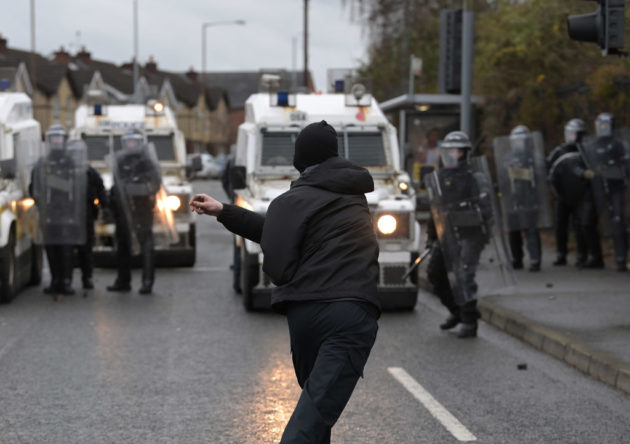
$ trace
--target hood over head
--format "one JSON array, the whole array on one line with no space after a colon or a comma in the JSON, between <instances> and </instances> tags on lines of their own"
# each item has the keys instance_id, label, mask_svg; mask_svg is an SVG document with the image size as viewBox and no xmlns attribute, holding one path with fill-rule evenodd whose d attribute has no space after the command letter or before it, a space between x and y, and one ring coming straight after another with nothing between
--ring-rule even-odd
<instances>
[{"instance_id":1,"label":"hood over head","mask_svg":"<svg viewBox=\"0 0 630 444\"><path fill-rule=\"evenodd\" d=\"M306 126L299 134L295 142L295 148L293 164L298 171L303 172L307 167L318 164L329 158L338 156L338 147L337 134L334 128L328 124L324 119L321 122L313 123Z\"/></svg>"},{"instance_id":2,"label":"hood over head","mask_svg":"<svg viewBox=\"0 0 630 444\"><path fill-rule=\"evenodd\" d=\"M372 176L367 169L360 167L345 159L340 157L333 157L326 160L311 170L305 173L292 183L292 187L305 186L311 186L342 194L364 194L374 191L374 184Z\"/></svg>"}]
</instances>

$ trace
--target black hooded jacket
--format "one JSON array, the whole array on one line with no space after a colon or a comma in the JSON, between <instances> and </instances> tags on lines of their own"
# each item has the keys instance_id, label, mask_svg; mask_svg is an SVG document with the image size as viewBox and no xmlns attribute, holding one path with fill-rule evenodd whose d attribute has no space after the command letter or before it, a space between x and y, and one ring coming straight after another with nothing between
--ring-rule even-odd
<instances>
[{"instance_id":1,"label":"black hooded jacket","mask_svg":"<svg viewBox=\"0 0 630 444\"><path fill-rule=\"evenodd\" d=\"M364 194L373 191L373 180L368 171L340 157L332 157L302 175L291 184L291 189L272 201L265 216L226 203L218 219L228 230L260 244L265 256L263 270L277 286L272 293L272 308L283 313L288 303L303 301L320 301L353 300L370 303L380 310L377 297L378 267L378 246L372 221Z\"/></svg>"}]
</instances>

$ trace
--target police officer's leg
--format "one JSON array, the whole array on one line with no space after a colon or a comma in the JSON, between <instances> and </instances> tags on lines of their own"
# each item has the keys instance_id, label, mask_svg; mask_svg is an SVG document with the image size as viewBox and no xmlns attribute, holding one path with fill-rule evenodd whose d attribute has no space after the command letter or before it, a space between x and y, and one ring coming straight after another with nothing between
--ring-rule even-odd
<instances>
[{"instance_id":1,"label":"police officer's leg","mask_svg":"<svg viewBox=\"0 0 630 444\"><path fill-rule=\"evenodd\" d=\"M593 197L589 192L579 206L578 217L581 231L585 240L590 257L585 266L588 268L604 268L600 237L598 230L598 218L597 209Z\"/></svg>"},{"instance_id":2,"label":"police officer's leg","mask_svg":"<svg viewBox=\"0 0 630 444\"><path fill-rule=\"evenodd\" d=\"M523 266L523 246L522 235L520 230L513 230L508 233L508 238L511 252L512 256L513 265L514 269L521 269Z\"/></svg>"},{"instance_id":3,"label":"police officer's leg","mask_svg":"<svg viewBox=\"0 0 630 444\"><path fill-rule=\"evenodd\" d=\"M59 254L61 259L60 264L60 272L63 277L62 282L61 290L63 294L70 295L75 293L72 287L72 281L74 265L74 247L70 245L61 245L59 250Z\"/></svg>"},{"instance_id":4,"label":"police officer's leg","mask_svg":"<svg viewBox=\"0 0 630 444\"><path fill-rule=\"evenodd\" d=\"M571 214L573 230L575 234L577 255L576 266L581 267L586 265L588 258L588 245L585 234L584 228L582 224L580 205L570 207L570 214Z\"/></svg>"},{"instance_id":5,"label":"police officer's leg","mask_svg":"<svg viewBox=\"0 0 630 444\"><path fill-rule=\"evenodd\" d=\"M85 244L78 246L77 251L77 255L81 269L83 289L93 289L93 284L92 280L94 263L93 257L94 231L93 223L89 223L87 227L86 240Z\"/></svg>"},{"instance_id":6,"label":"police officer's leg","mask_svg":"<svg viewBox=\"0 0 630 444\"><path fill-rule=\"evenodd\" d=\"M154 245L154 240L152 228L152 223L149 228L145 228L139 231L139 240L141 244L142 268L142 285L140 291L143 294L148 294L152 292L152 288L154 281L155 258Z\"/></svg>"},{"instance_id":7,"label":"police officer's leg","mask_svg":"<svg viewBox=\"0 0 630 444\"><path fill-rule=\"evenodd\" d=\"M51 282L49 286L44 289L44 293L54 293L60 290L62 286L62 270L60 270L60 263L58 251L58 245L45 245L45 249L50 271L51 277Z\"/></svg>"},{"instance_id":8,"label":"police officer's leg","mask_svg":"<svg viewBox=\"0 0 630 444\"><path fill-rule=\"evenodd\" d=\"M530 271L540 271L542 253L541 248L541 243L540 234L537 228L534 226L529 228L525 231L527 246L528 251L530 259Z\"/></svg>"},{"instance_id":9,"label":"police officer's leg","mask_svg":"<svg viewBox=\"0 0 630 444\"><path fill-rule=\"evenodd\" d=\"M455 303L453 294L448 277L445 261L441 247L436 243L433 247L427 268L427 277L433 288L434 293L439 297L442 304L449 310L450 316L444 323L439 326L443 330L454 328L460 321L459 310L459 306Z\"/></svg>"},{"instance_id":10,"label":"police officer's leg","mask_svg":"<svg viewBox=\"0 0 630 444\"><path fill-rule=\"evenodd\" d=\"M117 272L117 277L115 283L107 288L108 291L129 291L131 287L131 236L128 228L125 222L117 218L116 225L116 230L115 234L116 238L116 250Z\"/></svg>"},{"instance_id":11,"label":"police officer's leg","mask_svg":"<svg viewBox=\"0 0 630 444\"><path fill-rule=\"evenodd\" d=\"M477 331L477 324L480 314L477 309L477 305L476 301L478 288L475 277L481 253L483 250L485 243L480 235L476 234L462 240L461 259L461 265L457 274L458 281L461 286L461 302L460 315L462 324L457 334L458 338L467 338L476 337Z\"/></svg>"},{"instance_id":12,"label":"police officer's leg","mask_svg":"<svg viewBox=\"0 0 630 444\"><path fill-rule=\"evenodd\" d=\"M330 443L330 430L338 419L346 405L362 372L376 337L378 328L376 318L367 312L359 303L349 301L326 303L299 303L290 308L287 314L292 345L294 365L298 381L303 389L297 405L284 431L281 443Z\"/></svg>"},{"instance_id":13,"label":"police officer's leg","mask_svg":"<svg viewBox=\"0 0 630 444\"><path fill-rule=\"evenodd\" d=\"M242 291L240 283L241 265L241 251L240 247L236 245L236 241L234 241L233 250L233 287L234 291L240 294Z\"/></svg>"},{"instance_id":14,"label":"police officer's leg","mask_svg":"<svg viewBox=\"0 0 630 444\"><path fill-rule=\"evenodd\" d=\"M625 271L627 268L626 264L627 260L627 238L624 209L624 192L623 185L619 185L609 196L611 209L612 225L616 264L619 271Z\"/></svg>"},{"instance_id":15,"label":"police officer's leg","mask_svg":"<svg viewBox=\"0 0 630 444\"><path fill-rule=\"evenodd\" d=\"M568 250L568 230L570 210L568 206L562 200L557 200L555 206L555 231L557 257L553 264L557 266L566 264L566 257Z\"/></svg>"}]
</instances>

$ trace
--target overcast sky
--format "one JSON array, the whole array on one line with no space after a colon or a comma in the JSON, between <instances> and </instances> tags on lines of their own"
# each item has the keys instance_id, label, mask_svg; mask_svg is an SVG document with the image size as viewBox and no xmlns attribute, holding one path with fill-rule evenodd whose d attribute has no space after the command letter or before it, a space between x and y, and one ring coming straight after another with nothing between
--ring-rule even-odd
<instances>
[{"instance_id":1,"label":"overcast sky","mask_svg":"<svg viewBox=\"0 0 630 444\"><path fill-rule=\"evenodd\" d=\"M298 37L297 68L302 70L303 64L302 40L303 0L139 0L139 59L143 63L151 56L155 57L159 68L174 71L185 71L192 66L199 71L201 67L201 26L202 22L242 19L248 23L244 26L207 27L207 71L256 70L263 68L292 68L292 37ZM50 55L62 45L75 52L79 43L86 46L94 58L119 63L130 60L133 52L133 0L36 0L36 50L45 55ZM351 22L348 9L342 7L341 0L310 0L310 43L309 66L314 75L317 88L325 90L326 68L356 67L364 56L366 44L359 25ZM9 42L11 48L30 49L30 0L0 0L0 32Z\"/></svg>"}]
</instances>

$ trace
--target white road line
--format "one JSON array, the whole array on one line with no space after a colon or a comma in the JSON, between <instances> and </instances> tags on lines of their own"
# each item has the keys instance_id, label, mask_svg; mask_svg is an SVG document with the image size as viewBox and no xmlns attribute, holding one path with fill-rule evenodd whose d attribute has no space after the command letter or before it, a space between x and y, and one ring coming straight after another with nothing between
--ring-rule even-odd
<instances>
[{"instance_id":1,"label":"white road line","mask_svg":"<svg viewBox=\"0 0 630 444\"><path fill-rule=\"evenodd\" d=\"M434 417L459 441L475 441L478 439L429 393L402 368L398 367L389 367L388 372L410 392L431 414Z\"/></svg>"}]
</instances>

